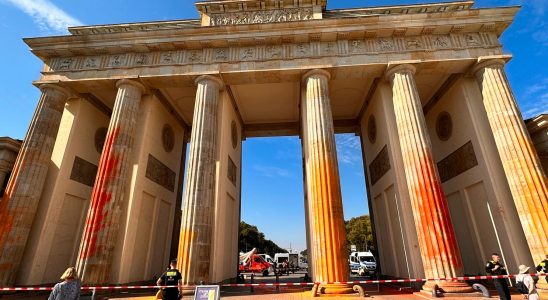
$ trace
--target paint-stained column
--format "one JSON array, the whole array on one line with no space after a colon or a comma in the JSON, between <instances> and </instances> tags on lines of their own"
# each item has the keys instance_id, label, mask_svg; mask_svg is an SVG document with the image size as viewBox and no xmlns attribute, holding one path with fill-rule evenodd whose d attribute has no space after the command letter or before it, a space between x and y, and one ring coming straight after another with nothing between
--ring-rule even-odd
<instances>
[{"instance_id":1,"label":"paint-stained column","mask_svg":"<svg viewBox=\"0 0 548 300\"><path fill-rule=\"evenodd\" d=\"M495 142L520 220L524 232L534 261L538 263L543 260L548 253L548 194L547 179L525 125L504 71L505 60L499 59L490 59L478 63L474 71L482 92L484 105L489 123L493 133ZM546 294L548 288L544 280L540 280L539 284Z\"/></svg>"},{"instance_id":2,"label":"paint-stained column","mask_svg":"<svg viewBox=\"0 0 548 300\"><path fill-rule=\"evenodd\" d=\"M124 196L129 180L130 158L133 147L137 120L142 94L146 88L139 83L132 80L123 79L116 83L118 90L104 146L100 160L96 179L79 252L77 263L77 268L82 280L86 283L95 284L108 284L114 249L118 241L118 233L122 214L121 207L124 200Z\"/></svg>"},{"instance_id":3,"label":"paint-stained column","mask_svg":"<svg viewBox=\"0 0 548 300\"><path fill-rule=\"evenodd\" d=\"M330 74L326 71L317 69L308 72L303 77L306 93L301 106L303 110L303 138L306 175L306 182L310 236L311 242L312 266L315 282L347 282L349 277L348 252L346 246L346 234L344 222L342 200L335 142L334 128L328 89ZM323 292L336 294L347 293L352 291L347 285L337 284L326 284L321 287Z\"/></svg>"},{"instance_id":4,"label":"paint-stained column","mask_svg":"<svg viewBox=\"0 0 548 300\"><path fill-rule=\"evenodd\" d=\"M441 181L432 154L432 148L421 103L414 78L415 66L404 64L390 68L386 74L392 85L393 102L397 127L403 160L407 186L412 207L425 274L426 278L449 278L463 275L463 266L449 212L447 201L442 189ZM437 282L430 281L422 287L429 292L435 283L446 293L462 293L473 292L472 288L463 282L453 282L449 281Z\"/></svg>"},{"instance_id":5,"label":"paint-stained column","mask_svg":"<svg viewBox=\"0 0 548 300\"><path fill-rule=\"evenodd\" d=\"M219 95L223 87L221 80L216 77L206 75L196 78L197 89L195 102L186 180L184 191L183 210L178 257L178 263L183 279L183 285L193 285L201 282L210 283L210 258L213 232L215 207L215 177L216 155L218 146L217 135L217 122Z\"/></svg>"},{"instance_id":6,"label":"paint-stained column","mask_svg":"<svg viewBox=\"0 0 548 300\"><path fill-rule=\"evenodd\" d=\"M4 195L0 203L0 286L13 286L19 268L44 185L50 163L56 136L58 132L65 103L71 93L60 87L49 84L40 85L42 94L28 131L14 166L12 174Z\"/></svg>"}]
</instances>

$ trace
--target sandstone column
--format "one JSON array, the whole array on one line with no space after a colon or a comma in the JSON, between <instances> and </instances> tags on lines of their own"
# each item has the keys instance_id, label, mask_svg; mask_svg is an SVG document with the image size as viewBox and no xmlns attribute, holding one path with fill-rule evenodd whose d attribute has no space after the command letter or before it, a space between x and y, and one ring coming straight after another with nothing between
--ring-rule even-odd
<instances>
[{"instance_id":1,"label":"sandstone column","mask_svg":"<svg viewBox=\"0 0 548 300\"><path fill-rule=\"evenodd\" d=\"M123 79L116 83L118 90L103 150L101 156L95 183L82 239L80 246L77 267L82 280L86 283L95 284L101 284L108 283L114 249L117 242L119 228L122 214L121 207L124 200L124 194L129 183L130 157L132 152L137 120L142 94L145 89L140 83L132 80Z\"/></svg>"},{"instance_id":2,"label":"sandstone column","mask_svg":"<svg viewBox=\"0 0 548 300\"><path fill-rule=\"evenodd\" d=\"M484 105L490 125L514 201L534 262L538 263L543 260L548 251L548 195L547 178L543 171L537 154L528 133L505 74L504 69L505 61L501 59L491 59L479 63L474 70L482 92ZM548 293L548 286L542 278L539 282L539 288L543 289L544 293Z\"/></svg>"},{"instance_id":3,"label":"sandstone column","mask_svg":"<svg viewBox=\"0 0 548 300\"><path fill-rule=\"evenodd\" d=\"M308 210L309 214L312 262L315 282L345 282L349 279L348 252L346 246L346 236L343 213L342 201L333 122L328 89L330 75L327 71L315 69L303 75L303 82L306 87L306 95L301 106L304 110L303 123L303 138L306 174ZM320 288L326 293L347 293L352 291L347 285L337 284L326 284Z\"/></svg>"},{"instance_id":4,"label":"sandstone column","mask_svg":"<svg viewBox=\"0 0 548 300\"><path fill-rule=\"evenodd\" d=\"M60 124L65 103L70 93L61 87L49 84L40 85L42 93L28 131L14 166L12 175L0 204L0 286L13 286L26 244L37 209L47 174L56 137Z\"/></svg>"},{"instance_id":5,"label":"sandstone column","mask_svg":"<svg viewBox=\"0 0 548 300\"><path fill-rule=\"evenodd\" d=\"M210 283L210 257L214 222L215 204L215 176L217 147L217 115L220 90L224 87L221 80L212 76L206 75L196 78L197 88L192 127L189 158L184 193L183 210L178 257L178 262L183 279L183 285L197 284L201 282Z\"/></svg>"},{"instance_id":6,"label":"sandstone column","mask_svg":"<svg viewBox=\"0 0 548 300\"><path fill-rule=\"evenodd\" d=\"M412 207L425 274L426 278L449 278L463 275L462 262L450 216L447 201L443 192L439 175L433 158L430 139L428 133L421 103L414 79L415 67L408 64L403 64L389 69L386 75L392 85L394 109L404 165L407 186ZM436 283L444 293L461 293L472 292L472 288L463 282L435 282L429 281L422 287L429 292Z\"/></svg>"}]
</instances>

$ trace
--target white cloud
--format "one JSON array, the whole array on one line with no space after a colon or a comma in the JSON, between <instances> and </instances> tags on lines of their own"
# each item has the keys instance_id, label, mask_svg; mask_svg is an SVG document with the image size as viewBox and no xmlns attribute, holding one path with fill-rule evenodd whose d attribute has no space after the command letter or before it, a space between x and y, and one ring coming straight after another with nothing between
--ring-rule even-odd
<instances>
[{"instance_id":1,"label":"white cloud","mask_svg":"<svg viewBox=\"0 0 548 300\"><path fill-rule=\"evenodd\" d=\"M279 168L279 167L260 165L254 165L253 168L255 171L261 174L266 177L284 177L289 178L294 177L292 173L285 169Z\"/></svg>"},{"instance_id":2,"label":"white cloud","mask_svg":"<svg viewBox=\"0 0 548 300\"><path fill-rule=\"evenodd\" d=\"M548 113L548 78L544 78L543 80L540 80L536 83L529 86L525 91L521 97L522 101L526 101L522 108L522 114L525 119L531 118L543 113Z\"/></svg>"},{"instance_id":3,"label":"white cloud","mask_svg":"<svg viewBox=\"0 0 548 300\"><path fill-rule=\"evenodd\" d=\"M341 134L336 136L336 141L338 160L345 164L354 164L358 162L362 159L360 140L359 137L352 134Z\"/></svg>"},{"instance_id":4,"label":"white cloud","mask_svg":"<svg viewBox=\"0 0 548 300\"><path fill-rule=\"evenodd\" d=\"M5 0L6 2L11 4L18 8L31 17L36 24L44 31L50 33L67 33L67 27L82 25L82 22L71 16L58 7L54 4L47 0Z\"/></svg>"}]
</instances>

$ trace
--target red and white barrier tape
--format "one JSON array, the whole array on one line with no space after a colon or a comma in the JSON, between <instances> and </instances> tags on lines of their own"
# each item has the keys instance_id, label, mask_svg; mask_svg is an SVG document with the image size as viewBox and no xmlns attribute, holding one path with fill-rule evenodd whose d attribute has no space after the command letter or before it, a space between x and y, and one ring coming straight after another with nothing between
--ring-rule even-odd
<instances>
[{"instance_id":1,"label":"red and white barrier tape","mask_svg":"<svg viewBox=\"0 0 548 300\"><path fill-rule=\"evenodd\" d=\"M422 282L433 281L456 281L481 280L511 278L515 278L517 275L499 275L495 276L469 276L446 278L433 278L425 279L421 278L409 279L368 280L339 282L297 283L270 283L222 284L221 287L253 287L276 286L311 286L317 284L371 284L394 283ZM166 286L144 285L140 286L136 285L121 285L119 286L84 286L80 289L85 291L96 290L117 290L140 289L176 288L178 286ZM54 287L8 287L6 288L0 288L0 291L51 291ZM544 272L537 274L531 274L532 277L547 276ZM195 286L185 286L185 288L192 288Z\"/></svg>"}]
</instances>

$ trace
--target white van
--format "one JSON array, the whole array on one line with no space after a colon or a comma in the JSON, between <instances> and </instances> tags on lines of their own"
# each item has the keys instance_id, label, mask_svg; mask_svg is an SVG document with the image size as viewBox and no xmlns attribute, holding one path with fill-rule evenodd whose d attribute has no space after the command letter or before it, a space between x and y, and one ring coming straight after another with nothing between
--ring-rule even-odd
<instances>
[{"instance_id":1,"label":"white van","mask_svg":"<svg viewBox=\"0 0 548 300\"><path fill-rule=\"evenodd\" d=\"M308 269L308 265L306 259L301 255L297 253L276 253L274 259L277 268L281 268L283 264L284 261L287 261L289 265L290 270L293 272L300 269L302 270L306 270Z\"/></svg>"},{"instance_id":2,"label":"white van","mask_svg":"<svg viewBox=\"0 0 548 300\"><path fill-rule=\"evenodd\" d=\"M377 266L375 258L369 250L365 252L351 252L349 257L350 269L351 273L355 273L361 276L370 275L375 275Z\"/></svg>"},{"instance_id":3,"label":"white van","mask_svg":"<svg viewBox=\"0 0 548 300\"><path fill-rule=\"evenodd\" d=\"M274 260L270 255L266 254L257 254L260 256L266 261L271 264L274 265Z\"/></svg>"}]
</instances>

